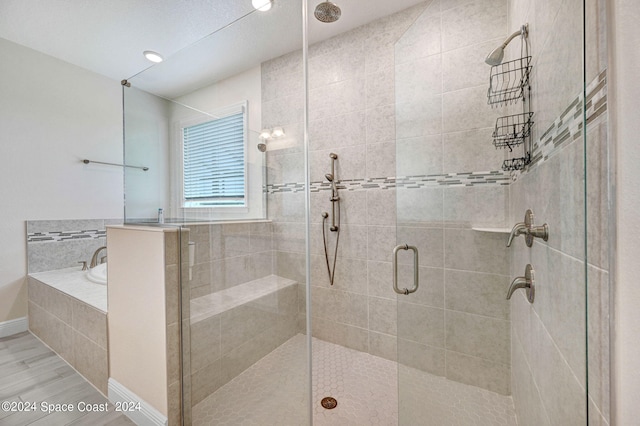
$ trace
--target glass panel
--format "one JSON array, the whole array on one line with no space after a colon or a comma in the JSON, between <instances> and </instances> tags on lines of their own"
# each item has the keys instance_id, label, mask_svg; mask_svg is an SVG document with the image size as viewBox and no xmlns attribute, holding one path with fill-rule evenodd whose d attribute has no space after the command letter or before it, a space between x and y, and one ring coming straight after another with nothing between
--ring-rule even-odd
<instances>
[{"instance_id":1,"label":"glass panel","mask_svg":"<svg viewBox=\"0 0 640 426\"><path fill-rule=\"evenodd\" d=\"M397 295L398 392L400 424L513 424L546 424L587 424L586 395L585 216L583 118L583 8L581 0L544 5L545 14L535 2L493 2L489 9L485 2L441 0L429 3L395 44L396 197L397 203L398 285L401 290L415 285L412 251L403 249L404 245L417 247L419 254L419 287L415 293ZM489 66L484 59L514 32L514 37L504 50L504 57ZM510 247L506 246L512 226L524 221L527 208L534 212L531 227L522 224ZM535 300L530 304L526 287L529 277L535 281ZM509 301L506 297L513 280L517 285ZM528 264L534 273L524 274Z\"/></svg>"},{"instance_id":2,"label":"glass panel","mask_svg":"<svg viewBox=\"0 0 640 426\"><path fill-rule=\"evenodd\" d=\"M293 0L279 0L270 11L246 15L128 80L132 87L124 87L125 131L125 160L127 164L146 166L148 170L126 169L126 222L180 227L180 324L167 324L168 338L180 333L181 347L169 347L169 362L181 359L181 374L169 374L169 424L176 424L181 414L185 425L230 424L309 424L309 380L304 320L298 313L304 311L304 288L306 281L305 262L303 190L278 189L290 178L300 187L304 181L302 105L304 97L302 68L301 3ZM246 181L248 201L246 206L221 206L213 209L184 206L182 188L182 129L235 112L246 105ZM212 55L221 58L213 68L207 68L198 58ZM279 41L277 34L283 22L287 22L288 38ZM283 172L277 160L284 157L291 161ZM288 114L282 105L296 105L295 114ZM162 209L164 224L158 224L158 209ZM269 138L260 135L263 129L269 130Z\"/></svg>"}]
</instances>

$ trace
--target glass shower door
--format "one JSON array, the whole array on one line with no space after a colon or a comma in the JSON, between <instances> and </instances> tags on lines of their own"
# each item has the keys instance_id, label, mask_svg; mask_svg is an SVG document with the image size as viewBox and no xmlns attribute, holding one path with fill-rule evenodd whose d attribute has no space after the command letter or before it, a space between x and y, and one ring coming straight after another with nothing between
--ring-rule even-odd
<instances>
[{"instance_id":1,"label":"glass shower door","mask_svg":"<svg viewBox=\"0 0 640 426\"><path fill-rule=\"evenodd\" d=\"M432 1L395 44L396 244L393 261L397 287L397 345L399 425L486 424L587 424L586 336L585 217L582 70L582 2L570 1L552 7L556 20L547 21L521 5L494 1L490 10L483 1L440 1ZM506 49L502 64L494 67L484 62L487 55L528 22L528 39L517 34ZM533 224L542 230L524 240L525 225L507 248L510 232L516 223L523 222L527 209L533 210ZM515 289L508 301L508 289L517 276L516 284L535 285L534 303L528 301L529 288ZM500 149L501 123L510 120L506 135L520 139ZM515 95L501 93L496 104L490 101L493 91L504 89L505 82L516 86ZM533 111L533 123L521 123L513 117L529 117ZM548 224L549 234L545 240L542 225ZM526 67L513 67L517 60ZM528 52L537 52L528 62Z\"/></svg>"}]
</instances>

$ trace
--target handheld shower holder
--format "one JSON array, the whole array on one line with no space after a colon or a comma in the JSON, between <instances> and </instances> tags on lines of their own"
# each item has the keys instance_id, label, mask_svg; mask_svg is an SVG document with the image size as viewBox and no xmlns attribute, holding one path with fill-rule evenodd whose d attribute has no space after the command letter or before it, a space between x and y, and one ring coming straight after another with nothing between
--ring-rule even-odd
<instances>
[{"instance_id":1,"label":"handheld shower holder","mask_svg":"<svg viewBox=\"0 0 640 426\"><path fill-rule=\"evenodd\" d=\"M329 279L330 285L333 285L335 276L336 265L340 232L340 198L338 194L338 189L336 184L335 167L335 162L338 157L336 153L330 153L331 163L331 173L325 174L325 178L331 183L331 195L330 199L332 206L331 224L329 228L330 232L336 232L335 243L335 248L333 256L333 269L330 264L328 248L327 243L326 226L325 222L329 219L329 212L322 212L322 233L325 258Z\"/></svg>"}]
</instances>

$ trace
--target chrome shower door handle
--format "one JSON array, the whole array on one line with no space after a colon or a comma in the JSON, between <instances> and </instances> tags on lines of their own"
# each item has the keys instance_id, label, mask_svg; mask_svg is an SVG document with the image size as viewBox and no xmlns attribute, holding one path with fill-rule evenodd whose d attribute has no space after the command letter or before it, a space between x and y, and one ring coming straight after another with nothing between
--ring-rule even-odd
<instances>
[{"instance_id":1,"label":"chrome shower door handle","mask_svg":"<svg viewBox=\"0 0 640 426\"><path fill-rule=\"evenodd\" d=\"M418 290L419 282L419 264L418 251L417 247L405 244L394 247L393 252L393 288L396 293L401 294L407 295L414 292ZM397 256L399 250L412 250L414 255L414 286L410 289L405 288L401 290L398 287L398 267Z\"/></svg>"}]
</instances>

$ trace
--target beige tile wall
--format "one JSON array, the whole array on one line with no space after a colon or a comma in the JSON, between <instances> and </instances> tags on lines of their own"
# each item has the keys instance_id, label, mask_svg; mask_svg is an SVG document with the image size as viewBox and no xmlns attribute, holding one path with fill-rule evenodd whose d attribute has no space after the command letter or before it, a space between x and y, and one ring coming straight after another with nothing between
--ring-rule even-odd
<instances>
[{"instance_id":1,"label":"beige tile wall","mask_svg":"<svg viewBox=\"0 0 640 426\"><path fill-rule=\"evenodd\" d=\"M29 330L48 345L87 379L92 384L105 395L107 394L107 382L109 374L108 367L107 314L57 290L29 276L28 280L29 320Z\"/></svg>"},{"instance_id":2,"label":"beige tile wall","mask_svg":"<svg viewBox=\"0 0 640 426\"><path fill-rule=\"evenodd\" d=\"M257 222L255 223L198 225L189 225L190 240L196 243L195 248L195 264L193 268L193 277L189 285L191 298L195 298L273 274L272 229L272 224L267 222Z\"/></svg>"}]
</instances>

